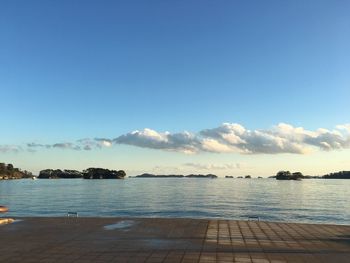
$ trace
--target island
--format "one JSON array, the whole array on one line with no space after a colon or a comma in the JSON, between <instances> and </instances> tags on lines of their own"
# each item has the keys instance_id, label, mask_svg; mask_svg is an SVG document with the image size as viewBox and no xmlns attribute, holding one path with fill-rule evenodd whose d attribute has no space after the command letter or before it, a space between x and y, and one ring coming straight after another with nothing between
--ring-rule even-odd
<instances>
[{"instance_id":1,"label":"island","mask_svg":"<svg viewBox=\"0 0 350 263\"><path fill-rule=\"evenodd\" d=\"M11 164L0 163L0 180L9 180L16 179L33 178L33 177L32 173L25 170L24 171L20 170L22 169L16 168Z\"/></svg>"},{"instance_id":2,"label":"island","mask_svg":"<svg viewBox=\"0 0 350 263\"><path fill-rule=\"evenodd\" d=\"M126 175L125 171L121 170L112 170L101 168L89 168L83 171L83 178L86 179L124 179Z\"/></svg>"},{"instance_id":3,"label":"island","mask_svg":"<svg viewBox=\"0 0 350 263\"><path fill-rule=\"evenodd\" d=\"M34 179L38 178L39 179L122 179L126 178L126 174L124 170L111 170L104 168L96 168L92 167L81 171L65 169L45 169L40 171L38 177L34 176L31 172L14 167L13 164L7 164L3 162L0 162L0 180L25 179L29 178ZM267 177L269 178L273 178L277 180L295 180L299 181L302 179L350 179L350 171L343 171L335 172L324 175L313 176L311 175L304 175L300 172L292 172L285 170L280 170L276 175ZM203 178L214 179L219 177L214 174L191 174L187 175L177 174L162 174L158 175L149 173L145 173L135 176L129 176L129 178ZM239 179L244 178L249 179L253 176L248 175L244 176L238 176ZM235 178L232 176L228 175L223 178ZM260 175L258 179L262 178Z\"/></svg>"},{"instance_id":4,"label":"island","mask_svg":"<svg viewBox=\"0 0 350 263\"><path fill-rule=\"evenodd\" d=\"M68 179L81 178L83 177L83 173L75 170L63 170L63 171L59 169L47 169L40 171L38 178L41 179L53 179L64 178Z\"/></svg>"},{"instance_id":5,"label":"island","mask_svg":"<svg viewBox=\"0 0 350 263\"><path fill-rule=\"evenodd\" d=\"M41 179L77 179L81 178L86 179L124 179L126 175L125 171L121 170L112 170L101 168L88 168L82 172L74 170L63 170L57 169L55 170L51 169L47 169L40 171L38 178Z\"/></svg>"},{"instance_id":6,"label":"island","mask_svg":"<svg viewBox=\"0 0 350 263\"><path fill-rule=\"evenodd\" d=\"M318 176L304 175L300 172L296 172L292 173L289 171L279 171L275 176L271 176L268 178L274 178L278 180L296 180L300 181L302 179L350 179L350 171L341 171L333 173L330 173L322 176Z\"/></svg>"},{"instance_id":7,"label":"island","mask_svg":"<svg viewBox=\"0 0 350 263\"><path fill-rule=\"evenodd\" d=\"M350 171L340 171L338 172L332 173L324 175L323 178L326 179L350 179Z\"/></svg>"},{"instance_id":8,"label":"island","mask_svg":"<svg viewBox=\"0 0 350 263\"><path fill-rule=\"evenodd\" d=\"M303 178L303 174L300 172L296 172L292 173L289 171L280 171L275 175L276 180L301 180Z\"/></svg>"},{"instance_id":9,"label":"island","mask_svg":"<svg viewBox=\"0 0 350 263\"><path fill-rule=\"evenodd\" d=\"M145 174L138 175L132 178L206 178L213 179L217 178L217 176L213 174L208 174L204 175L202 174L198 174L180 175L158 175L147 173L143 173Z\"/></svg>"}]
</instances>

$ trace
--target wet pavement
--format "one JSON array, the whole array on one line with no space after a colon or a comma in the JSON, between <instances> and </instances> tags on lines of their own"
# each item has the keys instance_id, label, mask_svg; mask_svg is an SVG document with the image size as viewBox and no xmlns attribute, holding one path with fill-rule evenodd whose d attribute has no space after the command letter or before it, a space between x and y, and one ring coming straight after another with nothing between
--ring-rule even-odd
<instances>
[{"instance_id":1,"label":"wet pavement","mask_svg":"<svg viewBox=\"0 0 350 263\"><path fill-rule=\"evenodd\" d=\"M338 225L332 225L281 223L249 221L209 220L194 219L126 218L92 218L70 217L68 218L22 218L14 223L0 226L0 262L48 262L82 262L182 262L252 262L256 263L271 262L277 263L288 262L350 262L350 226Z\"/></svg>"}]
</instances>

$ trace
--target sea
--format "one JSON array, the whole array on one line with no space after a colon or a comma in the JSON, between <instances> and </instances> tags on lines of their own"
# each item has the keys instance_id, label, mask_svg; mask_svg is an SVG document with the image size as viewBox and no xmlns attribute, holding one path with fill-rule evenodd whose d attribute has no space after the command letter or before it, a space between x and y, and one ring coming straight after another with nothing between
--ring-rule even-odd
<instances>
[{"instance_id":1,"label":"sea","mask_svg":"<svg viewBox=\"0 0 350 263\"><path fill-rule=\"evenodd\" d=\"M260 220L278 222L313 223L350 225L350 180L330 179L311 179L299 181L281 181L273 179L229 179L223 178L215 179L193 178L128 178L123 180L112 179L108 180L60 179L40 179L4 180L0 181L0 205L6 205L10 210L5 216L10 217L55 217L66 216L68 212L77 212L80 217L134 217L193 218L243 220Z\"/></svg>"}]
</instances>

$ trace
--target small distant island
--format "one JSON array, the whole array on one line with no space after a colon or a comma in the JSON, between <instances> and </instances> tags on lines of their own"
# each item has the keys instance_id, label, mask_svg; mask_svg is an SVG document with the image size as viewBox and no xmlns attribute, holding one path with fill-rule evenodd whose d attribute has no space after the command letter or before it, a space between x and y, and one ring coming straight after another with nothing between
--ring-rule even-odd
<instances>
[{"instance_id":1,"label":"small distant island","mask_svg":"<svg viewBox=\"0 0 350 263\"><path fill-rule=\"evenodd\" d=\"M275 178L278 180L300 180L305 177L303 175L301 172L296 172L292 173L289 171L280 171L276 174Z\"/></svg>"},{"instance_id":2,"label":"small distant island","mask_svg":"<svg viewBox=\"0 0 350 263\"><path fill-rule=\"evenodd\" d=\"M16 168L11 164L0 163L0 180L9 180L16 179L29 178L33 178L33 177L32 173L25 170L24 171L20 170L22 169Z\"/></svg>"},{"instance_id":3,"label":"small distant island","mask_svg":"<svg viewBox=\"0 0 350 263\"><path fill-rule=\"evenodd\" d=\"M158 175L146 173L143 174L135 176L135 178L206 178L213 179L218 178L216 175L212 174L208 174L204 175L202 174L198 174L180 175Z\"/></svg>"},{"instance_id":4,"label":"small distant island","mask_svg":"<svg viewBox=\"0 0 350 263\"><path fill-rule=\"evenodd\" d=\"M246 175L244 176L237 176L237 179L244 179L242 178L246 179L250 179L254 178L250 175ZM235 177L231 176L225 176L225 178L228 178L231 179Z\"/></svg>"},{"instance_id":5,"label":"small distant island","mask_svg":"<svg viewBox=\"0 0 350 263\"><path fill-rule=\"evenodd\" d=\"M271 176L268 178L274 178L278 180L295 180L299 181L302 179L326 179L325 176L316 176L304 175L300 172L295 172L291 173L290 171L279 171L275 176Z\"/></svg>"}]
</instances>

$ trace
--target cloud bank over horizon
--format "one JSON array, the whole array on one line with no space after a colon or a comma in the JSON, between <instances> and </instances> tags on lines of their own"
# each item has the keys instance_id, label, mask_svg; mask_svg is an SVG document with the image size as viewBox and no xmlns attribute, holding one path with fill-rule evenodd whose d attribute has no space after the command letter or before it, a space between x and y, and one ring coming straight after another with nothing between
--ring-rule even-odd
<instances>
[{"instance_id":1,"label":"cloud bank over horizon","mask_svg":"<svg viewBox=\"0 0 350 263\"><path fill-rule=\"evenodd\" d=\"M27 143L26 146L16 145L0 145L0 153L19 152L26 150L32 152L38 151L40 149L55 149L85 151L118 145L129 145L143 148L177 152L188 154L194 154L203 152L218 153L262 154L279 154L283 153L304 154L320 150L327 151L345 149L350 148L350 124L338 125L332 130L321 128L314 131L307 130L302 127L295 127L289 124L281 123L266 130L260 129L254 130L250 130L239 124L235 123L224 123L216 128L204 129L196 133L186 131L178 133L160 132L147 128L130 132L112 139L108 138L90 138L80 139L74 142L58 142L53 144Z\"/></svg>"},{"instance_id":2,"label":"cloud bank over horizon","mask_svg":"<svg viewBox=\"0 0 350 263\"><path fill-rule=\"evenodd\" d=\"M180 152L191 154L202 152L224 153L231 152L246 154L276 154L283 153L304 154L314 151L318 149L327 151L339 149L345 149L350 147L350 124L341 125L337 125L336 129L330 130L320 128L315 131L311 131L307 130L302 127L295 127L289 124L281 123L268 130L249 130L237 123L225 123L215 128L202 130L196 134L191 133L186 131L181 133L158 132L147 128L140 131L137 130L118 137L113 140L116 144L126 144L146 148Z\"/></svg>"}]
</instances>

